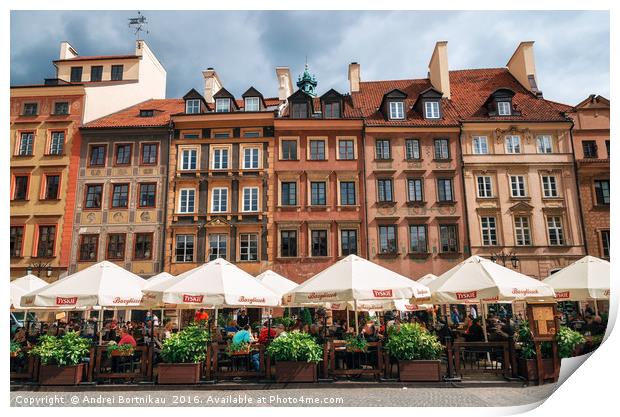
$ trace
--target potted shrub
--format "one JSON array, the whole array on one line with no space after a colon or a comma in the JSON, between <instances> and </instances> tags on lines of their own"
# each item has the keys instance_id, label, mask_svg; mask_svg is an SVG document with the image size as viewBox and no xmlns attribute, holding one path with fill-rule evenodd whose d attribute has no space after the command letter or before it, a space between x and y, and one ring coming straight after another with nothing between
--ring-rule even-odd
<instances>
[{"instance_id":1,"label":"potted shrub","mask_svg":"<svg viewBox=\"0 0 620 417\"><path fill-rule=\"evenodd\" d=\"M107 346L106 350L110 356L133 356L135 349L131 344L126 344L118 345L115 341L111 341Z\"/></svg>"},{"instance_id":2,"label":"potted shrub","mask_svg":"<svg viewBox=\"0 0 620 417\"><path fill-rule=\"evenodd\" d=\"M431 334L418 324L403 324L398 328L394 328L390 331L388 341L385 346L392 358L396 359L398 363L399 375L400 381L408 382L417 381L441 381L441 364L440 357L443 348L436 336Z\"/></svg>"},{"instance_id":3,"label":"potted shrub","mask_svg":"<svg viewBox=\"0 0 620 417\"><path fill-rule=\"evenodd\" d=\"M74 385L78 384L82 381L83 371L83 366L82 359L89 353L90 343L88 339L80 337L78 332L68 332L62 336L53 336L45 335L41 337L39 343L28 352L40 358L41 364L39 375L39 381L41 385Z\"/></svg>"},{"instance_id":4,"label":"potted shrub","mask_svg":"<svg viewBox=\"0 0 620 417\"><path fill-rule=\"evenodd\" d=\"M10 357L13 358L21 357L22 356L22 352L20 343L19 343L12 341L10 343Z\"/></svg>"},{"instance_id":5,"label":"potted shrub","mask_svg":"<svg viewBox=\"0 0 620 417\"><path fill-rule=\"evenodd\" d=\"M323 349L315 340L311 335L299 332L291 332L291 333L280 335L270 343L267 349L268 354L276 361L276 382L316 382L317 378L317 362L322 360Z\"/></svg>"},{"instance_id":6,"label":"potted shrub","mask_svg":"<svg viewBox=\"0 0 620 417\"><path fill-rule=\"evenodd\" d=\"M368 348L368 342L362 337L349 334L346 336L345 343L346 350L349 352L366 352Z\"/></svg>"},{"instance_id":7,"label":"potted shrub","mask_svg":"<svg viewBox=\"0 0 620 417\"><path fill-rule=\"evenodd\" d=\"M190 326L172 335L162 343L161 358L163 362L158 364L158 383L163 384L195 384L199 382L200 376L201 364L206 360L206 348L210 339L210 335L207 329L201 326L190 325Z\"/></svg>"},{"instance_id":8,"label":"potted shrub","mask_svg":"<svg viewBox=\"0 0 620 417\"><path fill-rule=\"evenodd\" d=\"M246 342L240 342L238 343L231 343L227 346L226 351L226 353L230 356L234 356L245 355L250 353L250 344Z\"/></svg>"}]
</instances>

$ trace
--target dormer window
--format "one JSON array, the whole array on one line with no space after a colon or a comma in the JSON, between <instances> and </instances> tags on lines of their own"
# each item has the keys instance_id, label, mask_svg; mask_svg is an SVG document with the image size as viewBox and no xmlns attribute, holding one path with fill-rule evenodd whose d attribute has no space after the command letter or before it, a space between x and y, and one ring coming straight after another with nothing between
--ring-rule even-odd
<instances>
[{"instance_id":1,"label":"dormer window","mask_svg":"<svg viewBox=\"0 0 620 417\"><path fill-rule=\"evenodd\" d=\"M427 119L438 119L440 118L440 114L439 103L438 101L426 101L424 104L424 117Z\"/></svg>"},{"instance_id":2,"label":"dormer window","mask_svg":"<svg viewBox=\"0 0 620 417\"><path fill-rule=\"evenodd\" d=\"M329 103L324 103L324 118L334 119L335 118L340 118L341 116L340 103L338 102L327 102Z\"/></svg>"},{"instance_id":3,"label":"dormer window","mask_svg":"<svg viewBox=\"0 0 620 417\"><path fill-rule=\"evenodd\" d=\"M139 115L141 117L153 117L154 113L155 112L151 109L141 109Z\"/></svg>"},{"instance_id":4,"label":"dormer window","mask_svg":"<svg viewBox=\"0 0 620 417\"><path fill-rule=\"evenodd\" d=\"M404 103L401 101L391 101L389 104L389 118L392 119L404 119Z\"/></svg>"},{"instance_id":5,"label":"dormer window","mask_svg":"<svg viewBox=\"0 0 620 417\"><path fill-rule=\"evenodd\" d=\"M304 102L300 102L296 103L292 103L291 112L291 114L292 118L299 119L303 119L308 118L308 103Z\"/></svg>"},{"instance_id":6,"label":"dormer window","mask_svg":"<svg viewBox=\"0 0 620 417\"><path fill-rule=\"evenodd\" d=\"M220 99L216 99L216 112L229 112L230 110L230 99L226 98L222 98Z\"/></svg>"},{"instance_id":7,"label":"dormer window","mask_svg":"<svg viewBox=\"0 0 620 417\"><path fill-rule=\"evenodd\" d=\"M198 99L191 99L186 101L186 114L196 114L200 113L200 100Z\"/></svg>"},{"instance_id":8,"label":"dormer window","mask_svg":"<svg viewBox=\"0 0 620 417\"><path fill-rule=\"evenodd\" d=\"M501 116L507 116L511 115L511 103L508 101L498 101L497 104L498 115Z\"/></svg>"},{"instance_id":9,"label":"dormer window","mask_svg":"<svg viewBox=\"0 0 620 417\"><path fill-rule=\"evenodd\" d=\"M259 111L260 109L260 104L259 97L246 97L245 100L245 111Z\"/></svg>"}]
</instances>

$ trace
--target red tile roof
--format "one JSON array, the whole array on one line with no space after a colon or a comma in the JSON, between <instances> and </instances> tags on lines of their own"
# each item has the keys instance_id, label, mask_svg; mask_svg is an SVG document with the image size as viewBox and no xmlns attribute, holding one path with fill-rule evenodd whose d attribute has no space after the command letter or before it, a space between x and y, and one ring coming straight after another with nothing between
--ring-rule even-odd
<instances>
[{"instance_id":1,"label":"red tile roof","mask_svg":"<svg viewBox=\"0 0 620 417\"><path fill-rule=\"evenodd\" d=\"M152 99L135 105L117 112L92 121L83 126L86 128L104 128L149 127L158 127L167 126L170 120L172 114L179 113L184 111L184 99ZM140 110L153 110L153 117L140 117Z\"/></svg>"},{"instance_id":2,"label":"red tile roof","mask_svg":"<svg viewBox=\"0 0 620 417\"><path fill-rule=\"evenodd\" d=\"M439 120L428 120L423 118L421 114L412 109L420 93L432 86L428 79L412 79L406 80L371 81L360 83L360 92L352 93L353 101L355 107L359 108L366 119L367 126L376 126L380 125L391 126L458 126L458 115L449 100L441 99L442 105L443 118ZM405 107L407 110L406 120L387 120L379 109L384 95L394 89L398 89L408 95L405 101Z\"/></svg>"},{"instance_id":3,"label":"red tile roof","mask_svg":"<svg viewBox=\"0 0 620 417\"><path fill-rule=\"evenodd\" d=\"M278 97L270 97L268 98L264 98L265 105L268 107L274 106L278 106L280 103L280 101ZM237 106L241 109L243 109L245 104L245 103L244 99L236 99Z\"/></svg>"},{"instance_id":4,"label":"red tile roof","mask_svg":"<svg viewBox=\"0 0 620 417\"><path fill-rule=\"evenodd\" d=\"M347 119L357 119L362 118L362 111L354 106L354 102L349 94L343 94L343 111L342 118ZM314 111L322 111L321 104L321 97L312 97L312 104ZM290 103L284 110L281 117L285 118L289 117Z\"/></svg>"},{"instance_id":5,"label":"red tile roof","mask_svg":"<svg viewBox=\"0 0 620 417\"><path fill-rule=\"evenodd\" d=\"M361 110L368 126L456 126L461 121L500 121L504 120L515 121L566 121L561 113L566 111L569 106L536 97L522 86L505 68L491 68L450 71L451 99L441 99L443 116L441 120L426 120L417 112L411 108L421 92L431 87L430 79L416 79L360 82L360 91L352 94L354 105ZM492 93L500 88L509 88L515 92L513 103L522 116L488 116L484 104ZM379 108L384 95L396 88L407 94L405 105L408 111L406 120L386 120Z\"/></svg>"}]
</instances>

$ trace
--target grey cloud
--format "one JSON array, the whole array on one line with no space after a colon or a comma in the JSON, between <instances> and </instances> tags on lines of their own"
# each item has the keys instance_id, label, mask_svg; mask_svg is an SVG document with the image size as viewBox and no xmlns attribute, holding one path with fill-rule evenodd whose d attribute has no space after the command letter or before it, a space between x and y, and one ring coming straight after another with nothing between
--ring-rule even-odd
<instances>
[{"instance_id":1,"label":"grey cloud","mask_svg":"<svg viewBox=\"0 0 620 417\"><path fill-rule=\"evenodd\" d=\"M548 99L575 104L592 92L609 96L609 14L605 12L572 12L523 11L519 12L351 11L328 12L316 11L177 11L146 11L150 33L145 38L168 71L168 97L180 97L191 88L202 89L202 70L210 66L215 67L227 88L238 96L252 84L267 96L277 95L274 66L290 66L294 77L303 71L305 56L319 81L319 93L334 88L342 92L348 91L347 64L353 60L361 63L363 80L425 77L435 40L449 40L449 62L452 69L504 66L519 42L525 40L536 40L536 62L540 86ZM128 53L133 49L134 36L127 27L127 18L135 14L128 11L13 11L11 15L11 84L36 83L53 74L52 60L57 58L59 41L68 40L84 55Z\"/></svg>"}]
</instances>

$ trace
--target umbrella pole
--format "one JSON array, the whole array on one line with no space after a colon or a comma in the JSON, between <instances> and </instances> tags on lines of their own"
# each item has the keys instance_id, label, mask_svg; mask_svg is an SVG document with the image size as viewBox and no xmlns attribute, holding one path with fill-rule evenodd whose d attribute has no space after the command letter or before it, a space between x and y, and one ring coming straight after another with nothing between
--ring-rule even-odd
<instances>
[{"instance_id":1,"label":"umbrella pole","mask_svg":"<svg viewBox=\"0 0 620 417\"><path fill-rule=\"evenodd\" d=\"M593 301L594 304L595 316L598 316L599 315L598 306L598 302L595 298Z\"/></svg>"},{"instance_id":2,"label":"umbrella pole","mask_svg":"<svg viewBox=\"0 0 620 417\"><path fill-rule=\"evenodd\" d=\"M357 300L355 298L354 303L354 307L355 313L354 311L355 321L355 327L356 335L359 335L358 322Z\"/></svg>"},{"instance_id":3,"label":"umbrella pole","mask_svg":"<svg viewBox=\"0 0 620 417\"><path fill-rule=\"evenodd\" d=\"M348 331L350 325L349 314L348 307L348 303L346 303L345 312L346 312L346 316L347 330Z\"/></svg>"},{"instance_id":4,"label":"umbrella pole","mask_svg":"<svg viewBox=\"0 0 620 417\"><path fill-rule=\"evenodd\" d=\"M486 312L485 305L482 301L481 303L483 328L484 334L484 341L487 342L488 342L487 326L486 321Z\"/></svg>"},{"instance_id":5,"label":"umbrella pole","mask_svg":"<svg viewBox=\"0 0 620 417\"><path fill-rule=\"evenodd\" d=\"M28 313L28 309L25 309L24 316L24 324L26 331L26 339L28 338L29 332L29 326Z\"/></svg>"},{"instance_id":6,"label":"umbrella pole","mask_svg":"<svg viewBox=\"0 0 620 417\"><path fill-rule=\"evenodd\" d=\"M102 343L102 339L103 321L103 308L100 308L99 313L98 323L99 331L99 345L103 344Z\"/></svg>"}]
</instances>

